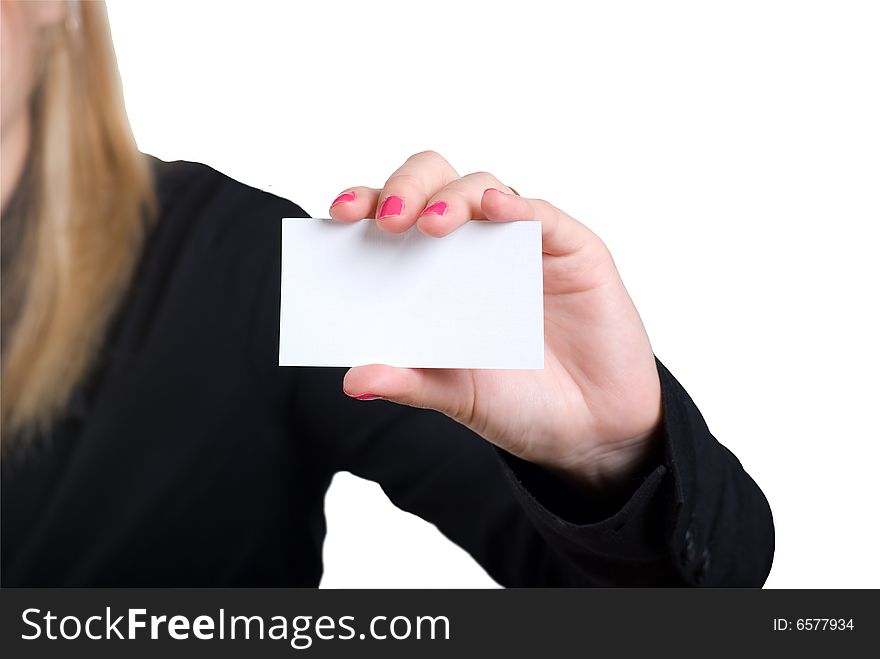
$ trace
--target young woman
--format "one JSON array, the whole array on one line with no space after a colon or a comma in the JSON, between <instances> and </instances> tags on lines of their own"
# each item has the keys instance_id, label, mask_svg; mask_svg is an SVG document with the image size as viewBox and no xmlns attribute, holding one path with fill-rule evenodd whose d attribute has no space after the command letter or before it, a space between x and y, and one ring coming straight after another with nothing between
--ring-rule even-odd
<instances>
[{"instance_id":1,"label":"young woman","mask_svg":"<svg viewBox=\"0 0 880 659\"><path fill-rule=\"evenodd\" d=\"M373 364L350 369L277 367L281 217L306 216L294 203L242 185L202 164L160 161L137 152L125 115L105 10L101 3L2 3L2 579L4 585L317 585L320 580L324 493L334 473L343 470L377 481L397 505L434 523L505 585L762 585L771 567L774 538L769 504L734 456L713 438L690 398L653 355L648 337L603 242L583 225L546 202L522 198L487 172L461 176L436 152L409 157L381 188L345 188L329 209L338 222L372 218L385 231L419 230L441 239L468 220L542 220L546 367L541 371L402 369Z\"/></svg>"}]
</instances>

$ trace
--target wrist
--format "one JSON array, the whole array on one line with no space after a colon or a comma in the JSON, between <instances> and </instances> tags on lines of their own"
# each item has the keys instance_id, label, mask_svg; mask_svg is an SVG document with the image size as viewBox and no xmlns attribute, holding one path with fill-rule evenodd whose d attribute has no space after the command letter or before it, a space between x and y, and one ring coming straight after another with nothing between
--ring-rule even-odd
<instances>
[{"instance_id":1,"label":"wrist","mask_svg":"<svg viewBox=\"0 0 880 659\"><path fill-rule=\"evenodd\" d=\"M551 466L550 469L563 480L577 487L587 487L594 490L611 494L622 490L626 490L646 476L658 465L662 463L662 434L659 423L653 430L642 436L595 448L575 463L562 466Z\"/></svg>"}]
</instances>

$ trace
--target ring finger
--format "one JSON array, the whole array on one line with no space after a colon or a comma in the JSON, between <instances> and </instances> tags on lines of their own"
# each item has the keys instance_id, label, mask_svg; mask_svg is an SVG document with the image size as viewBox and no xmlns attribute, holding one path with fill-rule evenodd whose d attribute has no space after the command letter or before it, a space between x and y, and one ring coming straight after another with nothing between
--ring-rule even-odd
<instances>
[{"instance_id":1,"label":"ring finger","mask_svg":"<svg viewBox=\"0 0 880 659\"><path fill-rule=\"evenodd\" d=\"M450 182L430 198L418 218L417 225L422 232L435 237L445 236L468 221L474 219L486 219L481 207L483 194L487 188L494 188L510 194L511 189L503 184L494 176L486 172L476 172Z\"/></svg>"}]
</instances>

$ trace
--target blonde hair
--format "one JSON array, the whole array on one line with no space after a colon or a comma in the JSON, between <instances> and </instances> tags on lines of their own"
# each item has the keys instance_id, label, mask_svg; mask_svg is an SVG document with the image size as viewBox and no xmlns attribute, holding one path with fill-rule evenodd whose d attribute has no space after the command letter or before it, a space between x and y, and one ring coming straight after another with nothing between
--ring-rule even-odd
<instances>
[{"instance_id":1,"label":"blonde hair","mask_svg":"<svg viewBox=\"0 0 880 659\"><path fill-rule=\"evenodd\" d=\"M156 209L147 158L137 150L124 107L120 80L104 2L70 3L79 15L70 17L66 24L47 30L40 45L42 65L31 101L32 132L28 165L15 194L26 201L16 222L24 232L13 261L3 272L9 277L3 292L15 300L15 313L4 341L0 403L0 424L4 436L25 437L47 428L64 410L70 395L94 362L112 316L130 280L140 252L146 223Z\"/></svg>"}]
</instances>

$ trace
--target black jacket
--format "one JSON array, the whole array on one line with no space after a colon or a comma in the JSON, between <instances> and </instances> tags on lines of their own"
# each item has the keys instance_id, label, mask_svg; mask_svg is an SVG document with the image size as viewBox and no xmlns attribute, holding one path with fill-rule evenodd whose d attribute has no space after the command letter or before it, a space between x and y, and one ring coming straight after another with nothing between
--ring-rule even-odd
<instances>
[{"instance_id":1,"label":"black jacket","mask_svg":"<svg viewBox=\"0 0 880 659\"><path fill-rule=\"evenodd\" d=\"M769 571L774 549L774 530L768 502L735 457L712 437L689 396L662 365L663 445L650 469L615 500L587 490L571 490L542 469L506 454L442 414L381 401L366 403L350 399L340 390L344 369L278 367L280 218L306 215L296 204L238 183L202 164L152 160L162 212L147 241L138 271L101 352L97 367L72 399L69 413L48 436L2 459L2 585L7 586L197 586L316 586L320 581L325 492L335 472L345 470L379 483L395 504L431 522L473 556L502 585L762 585Z\"/></svg>"}]
</instances>

